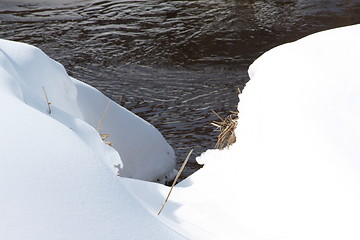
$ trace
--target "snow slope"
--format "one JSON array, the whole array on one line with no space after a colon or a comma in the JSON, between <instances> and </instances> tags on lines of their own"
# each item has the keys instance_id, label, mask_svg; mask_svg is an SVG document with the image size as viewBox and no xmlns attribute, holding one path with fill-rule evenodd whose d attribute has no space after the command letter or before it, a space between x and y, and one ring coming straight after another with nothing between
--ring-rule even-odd
<instances>
[{"instance_id":1,"label":"snow slope","mask_svg":"<svg viewBox=\"0 0 360 240\"><path fill-rule=\"evenodd\" d=\"M112 102L103 123L102 132L111 134L109 140L113 142L115 150L104 143L93 126L98 124L109 99L93 88L70 78L61 65L52 60L37 48L22 43L0 40L0 114L1 120L0 131L1 135L0 148L0 239L126 239L183 239L181 235L171 230L140 205L122 184L113 165L122 164L120 175L150 180L163 177L166 173L174 171L174 155L172 149L154 127ZM43 87L50 102L51 112L50 114Z\"/></svg>"},{"instance_id":2,"label":"snow slope","mask_svg":"<svg viewBox=\"0 0 360 240\"><path fill-rule=\"evenodd\" d=\"M173 150L158 131L150 124L113 102L93 87L69 77L62 66L52 60L37 48L24 44L1 40L1 46L2 86L1 91L12 97L16 96L22 102L43 113L45 117L50 117L66 126L70 127L98 155L106 161L115 170L114 165L121 164L120 175L144 180L153 181L164 178L165 175L174 175L175 157ZM107 141L112 142L114 149L104 145L94 129L98 129L104 112L109 106L99 133L109 134ZM51 104L52 113L49 115L44 90Z\"/></svg>"},{"instance_id":3,"label":"snow slope","mask_svg":"<svg viewBox=\"0 0 360 240\"><path fill-rule=\"evenodd\" d=\"M264 54L252 64L249 70L250 80L240 97L239 109L240 117L236 131L237 141L231 148L223 151L209 150L197 160L205 164L203 168L178 185L172 192L169 202L162 213L162 220L175 229L179 229L191 239L203 239L199 235L212 239L281 239L285 240L322 239L360 239L360 99L360 25L356 25L317 33L294 42L277 47ZM141 186L135 186L136 182L126 183L146 207L155 211L159 207L140 191ZM163 198L168 190L161 186L151 186L158 188L156 197Z\"/></svg>"},{"instance_id":4,"label":"snow slope","mask_svg":"<svg viewBox=\"0 0 360 240\"><path fill-rule=\"evenodd\" d=\"M150 181L164 182L175 177L177 172L175 169L175 155L173 149L166 141L158 130L153 126L139 117L105 97L100 91L82 82L72 79L77 89L77 102L85 121L97 130L101 124L100 133L109 134L109 137L105 140L112 143L113 148L117 150L121 157L122 162L122 166L119 173L123 177L127 177ZM102 119L106 110L104 119Z\"/></svg>"}]
</instances>

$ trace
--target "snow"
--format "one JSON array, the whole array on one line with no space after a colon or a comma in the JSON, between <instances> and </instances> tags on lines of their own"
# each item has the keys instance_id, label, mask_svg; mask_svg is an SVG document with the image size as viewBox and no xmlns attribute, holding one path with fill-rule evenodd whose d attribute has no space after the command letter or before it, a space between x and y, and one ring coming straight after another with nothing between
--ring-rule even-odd
<instances>
[{"instance_id":1,"label":"snow","mask_svg":"<svg viewBox=\"0 0 360 240\"><path fill-rule=\"evenodd\" d=\"M161 214L163 221L174 229L178 229L190 239L355 239L360 239L360 232L357 228L360 224L360 125L360 70L358 66L360 62L360 24L314 34L298 41L280 46L266 53L254 62L249 69L250 80L240 96L238 126L236 130L237 142L227 150L209 150L196 160L201 163L205 163L204 167L181 183L173 190L168 203ZM156 211L159 207L156 201L152 202L141 186L134 186L135 182L125 182L146 208ZM165 198L168 189L158 186L150 186L157 189L158 195L152 195L151 199Z\"/></svg>"},{"instance_id":2,"label":"snow","mask_svg":"<svg viewBox=\"0 0 360 240\"><path fill-rule=\"evenodd\" d=\"M209 150L197 159L204 167L176 186L159 217L157 213L169 190L165 185L133 179L117 177L113 165L122 164L121 176L150 180L173 173L174 155L171 148L155 128L111 101L100 132L109 133L114 149L104 143L96 130L109 99L95 89L68 76L62 66L49 58L38 49L24 44L0 40L0 107L1 111L0 178L0 239L76 239L296 239L360 239L360 187L360 94L360 45L360 24L313 34L295 42L279 46L265 53L250 66L249 73L251 79L240 96L238 126L236 130L237 142L227 150ZM53 112L49 115L42 87L46 89Z\"/></svg>"},{"instance_id":3,"label":"snow","mask_svg":"<svg viewBox=\"0 0 360 240\"><path fill-rule=\"evenodd\" d=\"M174 151L155 127L132 113L126 109L111 101L100 92L94 88L72 78L78 91L77 102L80 108L85 121L92 126L97 129L105 111L107 112L100 128L100 133L109 134L109 138L105 140L111 142L113 147L119 152L123 165L120 171L120 176L139 179L149 181L159 181L163 183L167 180L174 178L177 172L174 168L175 166L175 156Z\"/></svg>"},{"instance_id":4,"label":"snow","mask_svg":"<svg viewBox=\"0 0 360 240\"><path fill-rule=\"evenodd\" d=\"M105 160L113 170L117 171L114 165L121 165L120 175L150 181L160 179L164 180L166 175L171 178L174 174L175 160L174 151L158 131L150 124L113 102L93 87L69 77L62 65L52 60L37 48L22 44L1 40L1 61L4 83L9 86L1 88L6 93L19 98L22 102L43 113L47 117L51 117L55 120L70 128L99 156ZM110 104L102 125L100 131L105 134L109 134L107 141L112 142L114 149L103 144L98 133L93 130L99 127L103 114L108 104ZM44 88L51 104L52 113L48 114L48 107L45 97Z\"/></svg>"},{"instance_id":5,"label":"snow","mask_svg":"<svg viewBox=\"0 0 360 240\"><path fill-rule=\"evenodd\" d=\"M55 239L84 239L182 239L181 235L176 233L163 224L145 209L141 207L135 198L126 190L117 174L117 169L113 166L120 163L123 167L120 171L121 176L134 177L147 180L154 180L173 170L175 164L173 151L161 135L153 126L112 102L103 123L102 132L111 134L109 140L113 142L114 149L103 142L93 125L98 125L109 99L93 88L68 76L61 65L52 60L37 48L22 43L0 40L0 100L1 121L0 130L1 134L0 155L0 239ZM126 141L140 148L135 152L133 147L127 149L119 145ZM43 87L50 101L51 115L49 113Z\"/></svg>"},{"instance_id":6,"label":"snow","mask_svg":"<svg viewBox=\"0 0 360 240\"><path fill-rule=\"evenodd\" d=\"M179 185L188 185L179 196L174 195L172 199L185 198L180 200L185 203L174 212L180 217L191 221L204 229L210 230L215 239L359 239L360 211L360 124L360 67L360 24L314 34L298 41L277 47L266 53L254 62L249 69L250 80L240 97L238 126L236 130L237 141L230 149L222 151L211 150L202 155L198 161L205 162L205 167ZM187 214L202 211L198 219L187 218Z\"/></svg>"}]
</instances>

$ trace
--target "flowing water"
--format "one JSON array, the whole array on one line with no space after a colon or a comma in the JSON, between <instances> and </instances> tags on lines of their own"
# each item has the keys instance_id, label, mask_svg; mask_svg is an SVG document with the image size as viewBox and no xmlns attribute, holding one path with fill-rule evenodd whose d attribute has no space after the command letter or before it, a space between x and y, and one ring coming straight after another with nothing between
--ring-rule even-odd
<instances>
[{"instance_id":1,"label":"flowing water","mask_svg":"<svg viewBox=\"0 0 360 240\"><path fill-rule=\"evenodd\" d=\"M214 147L218 132L209 124L218 118L210 111L214 110L224 117L232 110L236 110L238 101L237 88L242 89L248 80L247 67L264 52L280 44L298 39L311 33L336 27L360 23L360 1L311 0L181 0L177 1L161 0L128 0L116 1L82 0L78 1L62 0L0 0L0 38L25 42L39 47L50 56L64 65L70 75L94 86L114 100L148 121L159 129L175 150L179 166L190 149L194 147L194 153L183 175L188 176L200 167L194 158L206 150Z\"/></svg>"}]
</instances>

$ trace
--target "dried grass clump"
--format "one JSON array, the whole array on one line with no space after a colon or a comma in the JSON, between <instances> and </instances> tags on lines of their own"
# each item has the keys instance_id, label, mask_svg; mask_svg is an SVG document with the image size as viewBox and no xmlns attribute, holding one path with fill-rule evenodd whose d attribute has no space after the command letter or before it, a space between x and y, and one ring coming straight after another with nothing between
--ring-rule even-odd
<instances>
[{"instance_id":1,"label":"dried grass clump","mask_svg":"<svg viewBox=\"0 0 360 240\"><path fill-rule=\"evenodd\" d=\"M224 119L219 116L214 110L212 110L215 115L221 120L219 121L213 121L211 124L216 127L217 127L220 132L220 133L217 138L217 142L215 146L216 149L223 149L228 147L234 143L236 142L236 138L235 131L237 125L238 117L238 112L232 111L230 111L230 114Z\"/></svg>"}]
</instances>

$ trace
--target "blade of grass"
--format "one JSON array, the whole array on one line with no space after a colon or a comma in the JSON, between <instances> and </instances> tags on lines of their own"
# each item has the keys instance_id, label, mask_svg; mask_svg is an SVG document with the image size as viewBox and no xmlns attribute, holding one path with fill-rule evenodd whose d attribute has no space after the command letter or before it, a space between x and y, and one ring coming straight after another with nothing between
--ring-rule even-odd
<instances>
[{"instance_id":1,"label":"blade of grass","mask_svg":"<svg viewBox=\"0 0 360 240\"><path fill-rule=\"evenodd\" d=\"M220 115L213 110L211 109L212 112L223 122L224 121L220 116Z\"/></svg>"},{"instance_id":2,"label":"blade of grass","mask_svg":"<svg viewBox=\"0 0 360 240\"><path fill-rule=\"evenodd\" d=\"M51 102L49 102L47 94L44 86L43 85L43 90L46 100L48 107L49 114L51 114L52 111L51 110L50 106Z\"/></svg>"},{"instance_id":3,"label":"blade of grass","mask_svg":"<svg viewBox=\"0 0 360 240\"><path fill-rule=\"evenodd\" d=\"M109 108L111 101L109 101L105 109L102 117L98 127L97 130L99 133L102 126L103 122Z\"/></svg>"},{"instance_id":4,"label":"blade of grass","mask_svg":"<svg viewBox=\"0 0 360 240\"><path fill-rule=\"evenodd\" d=\"M193 151L193 149L191 149L183 163L178 173L175 178L168 194L163 204L162 205L161 209L159 210L158 214L159 216L162 211L169 198L170 195L178 179L186 164L189 158Z\"/></svg>"}]
</instances>

